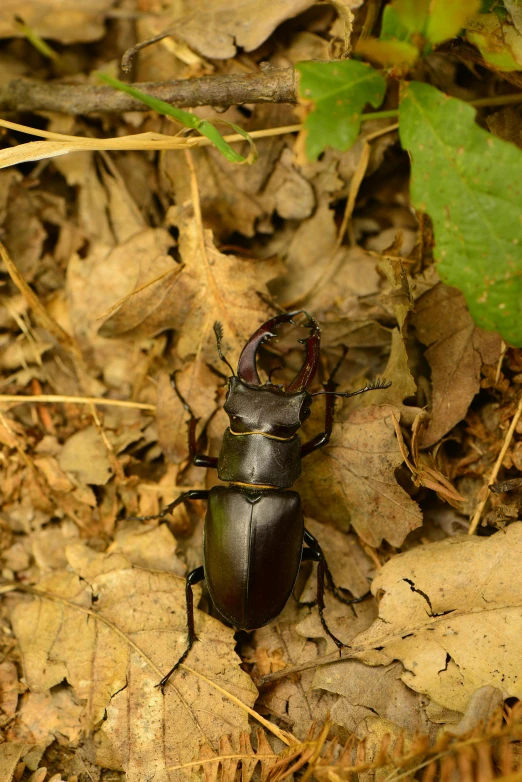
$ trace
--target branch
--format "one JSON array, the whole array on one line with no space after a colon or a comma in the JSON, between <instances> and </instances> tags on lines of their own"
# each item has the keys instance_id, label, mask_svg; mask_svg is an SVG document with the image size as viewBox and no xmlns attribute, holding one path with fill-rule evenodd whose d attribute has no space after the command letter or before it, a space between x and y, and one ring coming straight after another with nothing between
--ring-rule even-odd
<instances>
[{"instance_id":1,"label":"branch","mask_svg":"<svg viewBox=\"0 0 522 782\"><path fill-rule=\"evenodd\" d=\"M132 86L179 107L215 106L224 107L247 103L297 103L297 78L294 69L276 69L268 67L262 73L221 75L192 79L151 83L138 83ZM58 82L49 83L22 79L15 79L0 87L0 112L15 111L19 112L50 111L76 115L103 112L149 111L147 106L125 94L104 86L65 84Z\"/></svg>"}]
</instances>

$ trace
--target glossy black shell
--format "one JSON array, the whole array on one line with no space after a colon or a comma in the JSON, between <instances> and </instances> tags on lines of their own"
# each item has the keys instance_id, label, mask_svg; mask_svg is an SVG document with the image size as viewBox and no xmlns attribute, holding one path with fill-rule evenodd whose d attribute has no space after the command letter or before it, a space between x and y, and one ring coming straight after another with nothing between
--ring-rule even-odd
<instances>
[{"instance_id":1,"label":"glossy black shell","mask_svg":"<svg viewBox=\"0 0 522 782\"><path fill-rule=\"evenodd\" d=\"M215 487L210 490L204 533L204 572L211 599L219 613L237 629L253 630L267 624L280 614L292 592L300 566L303 545L304 525L299 493L292 491L266 490L247 490L237 487Z\"/></svg>"},{"instance_id":2,"label":"glossy black shell","mask_svg":"<svg viewBox=\"0 0 522 782\"><path fill-rule=\"evenodd\" d=\"M305 391L292 393L288 393L273 385L257 386L250 386L235 376L228 379L229 386L224 408L230 419L232 429L236 432L262 432L280 437L287 438L295 434L310 414L311 396Z\"/></svg>"},{"instance_id":3,"label":"glossy black shell","mask_svg":"<svg viewBox=\"0 0 522 782\"><path fill-rule=\"evenodd\" d=\"M301 473L300 437L296 435L289 440L278 440L261 434L233 435L228 428L223 437L222 446L218 461L218 478L225 482L236 482L276 486L280 488L288 488L293 485Z\"/></svg>"}]
</instances>

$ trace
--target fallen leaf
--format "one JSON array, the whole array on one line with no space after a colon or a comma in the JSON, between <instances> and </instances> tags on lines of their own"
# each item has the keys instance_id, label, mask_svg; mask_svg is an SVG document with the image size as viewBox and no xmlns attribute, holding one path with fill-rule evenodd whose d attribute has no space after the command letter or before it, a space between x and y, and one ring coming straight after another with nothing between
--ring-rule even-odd
<instances>
[{"instance_id":1,"label":"fallen leaf","mask_svg":"<svg viewBox=\"0 0 522 782\"><path fill-rule=\"evenodd\" d=\"M402 456L397 444L389 406L361 408L351 414L348 422L335 424L330 444L306 458L306 470L298 485L306 512L325 522L329 522L344 530L351 526L364 541L374 547L378 547L385 538L392 546L400 546L408 533L422 524L422 515L417 505L398 484L395 478L395 470L402 462Z\"/></svg>"},{"instance_id":2,"label":"fallen leaf","mask_svg":"<svg viewBox=\"0 0 522 782\"><path fill-rule=\"evenodd\" d=\"M241 670L235 653L233 631L214 619L196 610L195 619L198 640L186 661L192 670L181 669L174 675L164 695L156 686L161 675L169 669L186 646L185 580L170 573L133 568L123 554L97 554L79 542L67 548L68 563L76 572L59 571L41 579L38 589L56 596L52 600L41 597L16 605L12 620L22 653L27 684L35 692L43 692L66 679L85 705L81 707L86 725L95 726L107 712L104 731L131 780L143 779L143 768L155 769L156 779L183 779L183 774L168 776L167 767L192 760L204 740L216 746L224 732L237 736L248 727L248 707L254 703L256 691L248 675ZM230 700L223 690L238 698L245 707ZM91 609L94 596L96 617Z\"/></svg>"},{"instance_id":3,"label":"fallen leaf","mask_svg":"<svg viewBox=\"0 0 522 782\"><path fill-rule=\"evenodd\" d=\"M426 733L429 727L429 722L422 708L422 697L407 687L401 679L403 669L401 663L393 663L375 668L365 665L357 660L345 660L319 668L315 673L313 684L314 688L321 688L341 696L332 709L331 714L332 721L343 726L350 732L355 732L358 726L364 719L377 715L408 731L412 736L416 733Z\"/></svg>"},{"instance_id":4,"label":"fallen leaf","mask_svg":"<svg viewBox=\"0 0 522 782\"><path fill-rule=\"evenodd\" d=\"M94 426L90 426L75 433L66 441L58 458L58 464L61 470L71 473L81 481L87 484L102 485L106 484L111 477L113 472L106 446L98 429Z\"/></svg>"},{"instance_id":5,"label":"fallen leaf","mask_svg":"<svg viewBox=\"0 0 522 782\"><path fill-rule=\"evenodd\" d=\"M55 740L62 744L69 746L78 746L83 732L82 718L83 706L78 703L69 689L62 686L42 693L30 692L23 695L18 714L18 719L13 725L8 737L9 741L24 741L48 747Z\"/></svg>"},{"instance_id":6,"label":"fallen leaf","mask_svg":"<svg viewBox=\"0 0 522 782\"><path fill-rule=\"evenodd\" d=\"M277 4L267 6L263 0L206 0L192 0L189 12L179 18L171 25L172 17L165 19L165 25L170 33L204 56L213 59L223 59L234 57L238 47L248 52L256 49L268 38L278 25L304 11L313 4L313 0L281 0Z\"/></svg>"},{"instance_id":7,"label":"fallen leaf","mask_svg":"<svg viewBox=\"0 0 522 782\"><path fill-rule=\"evenodd\" d=\"M101 336L115 336L119 334L133 334L152 335L170 327L181 332L176 351L183 360L196 356L222 371L223 365L217 356L213 326L215 319L223 322L225 333L224 346L233 348L232 362L257 326L272 313L258 294L268 295L266 283L280 272L280 264L276 261L251 261L219 253L213 244L211 232L199 230L191 204L181 207L172 207L167 216L167 223L179 229L179 246L182 262L171 271L161 268L162 280L154 285L148 285L125 301L114 315L109 316L100 330ZM144 253L142 262L148 264L140 272L140 285L158 277L157 260ZM129 262L121 250L120 264ZM115 269L108 269L107 273L113 274Z\"/></svg>"},{"instance_id":8,"label":"fallen leaf","mask_svg":"<svg viewBox=\"0 0 522 782\"><path fill-rule=\"evenodd\" d=\"M13 717L16 713L19 694L20 691L19 686L17 669L13 662L5 661L0 664L0 708L6 717Z\"/></svg>"},{"instance_id":9,"label":"fallen leaf","mask_svg":"<svg viewBox=\"0 0 522 782\"><path fill-rule=\"evenodd\" d=\"M0 746L0 779L4 782L11 782L12 779L16 779L15 774L17 772L19 763L24 756L32 749L31 744L4 741Z\"/></svg>"},{"instance_id":10,"label":"fallen leaf","mask_svg":"<svg viewBox=\"0 0 522 782\"><path fill-rule=\"evenodd\" d=\"M254 237L257 231L272 232L271 215L276 207L277 189L272 177L275 165L279 171L278 182L293 176L293 166L288 167L282 160L292 155L290 149L284 145L294 143L291 136L276 137L255 139L258 156L255 166L247 167L228 162L220 152L211 147L193 149L191 153L200 193L201 209L205 226L213 231L216 243L228 243L235 232L248 237ZM292 107L282 104L257 105L251 118L245 118L236 107L231 107L224 114L205 106L196 110L199 117L217 121L221 119L241 125L248 133L263 128L290 125L295 121ZM185 156L178 154L168 154L161 157L160 172L174 204L182 204L191 198L190 170ZM306 183L299 188L304 197L309 199L309 192ZM172 133L177 133L177 129L173 126Z\"/></svg>"},{"instance_id":11,"label":"fallen leaf","mask_svg":"<svg viewBox=\"0 0 522 782\"><path fill-rule=\"evenodd\" d=\"M122 553L136 567L171 572L179 576L185 576L186 566L176 556L176 540L165 523L155 527L137 522L127 522L125 526L117 531L114 536L114 542L107 548L107 553Z\"/></svg>"},{"instance_id":12,"label":"fallen leaf","mask_svg":"<svg viewBox=\"0 0 522 782\"><path fill-rule=\"evenodd\" d=\"M298 682L289 676L272 683L269 690L263 693L260 700L260 705L268 709L269 713L283 718L283 725L291 730L293 735L302 740L306 739L312 720L325 720L337 698L333 694L311 688L315 669L301 671ZM293 622L297 608L295 603L290 603L277 621L256 631L254 638L254 649L264 649L269 656L273 656L278 650L282 650L281 659L289 666L312 662L319 656L317 645L297 632Z\"/></svg>"},{"instance_id":13,"label":"fallen leaf","mask_svg":"<svg viewBox=\"0 0 522 782\"><path fill-rule=\"evenodd\" d=\"M406 670L402 678L409 687L432 698L435 702L455 711L464 712L473 693L478 687L489 685L499 688L505 697L521 697L519 637L522 631L522 578L519 564L522 553L522 523L513 523L507 529L487 538L460 536L420 546L396 556L385 565L372 583L372 593L380 594L379 617L369 629L353 640L353 648L360 659L373 665L399 659Z\"/></svg>"},{"instance_id":14,"label":"fallen leaf","mask_svg":"<svg viewBox=\"0 0 522 782\"><path fill-rule=\"evenodd\" d=\"M159 377L156 402L157 410L158 441L166 459L171 462L178 463L186 459L188 455L188 423L190 416L177 395L173 388L170 376L164 373ZM216 404L216 385L217 379L205 363L199 362L193 362L175 374L175 383L184 399L190 400L190 407L196 417L202 420L197 431L197 435L207 422L209 415L214 412Z\"/></svg>"},{"instance_id":15,"label":"fallen leaf","mask_svg":"<svg viewBox=\"0 0 522 782\"><path fill-rule=\"evenodd\" d=\"M472 399L480 389L481 364L496 364L500 355L501 339L498 334L484 331L475 325L467 308L463 295L456 289L440 283L417 299L412 319L419 340L428 347L425 354L432 371L433 396L428 426L423 431L420 441L421 447L426 448L437 442L460 421L465 417ZM441 317L441 312L451 312L451 318Z\"/></svg>"},{"instance_id":16,"label":"fallen leaf","mask_svg":"<svg viewBox=\"0 0 522 782\"><path fill-rule=\"evenodd\" d=\"M59 41L65 44L93 41L101 38L105 35L104 12L109 10L114 4L114 0L75 0L73 8L67 0L25 0L4 0L0 22L0 38L11 38L25 35L12 21L17 16L22 17L25 24L41 37Z\"/></svg>"}]
</instances>

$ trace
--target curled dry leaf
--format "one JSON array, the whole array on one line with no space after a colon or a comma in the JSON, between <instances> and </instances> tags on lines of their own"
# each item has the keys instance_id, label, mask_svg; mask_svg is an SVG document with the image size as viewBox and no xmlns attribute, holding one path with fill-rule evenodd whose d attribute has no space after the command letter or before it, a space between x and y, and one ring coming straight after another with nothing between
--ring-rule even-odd
<instances>
[{"instance_id":1,"label":"curled dry leaf","mask_svg":"<svg viewBox=\"0 0 522 782\"><path fill-rule=\"evenodd\" d=\"M411 473L413 482L416 486L423 486L436 492L439 497L445 500L455 507L460 507L459 503L467 501L456 490L450 482L435 466L428 463L418 455L418 436L422 426L424 411L420 412L414 420L412 429L411 452L413 463L409 459L399 423L393 411L392 418L399 445L404 461Z\"/></svg>"},{"instance_id":2,"label":"curled dry leaf","mask_svg":"<svg viewBox=\"0 0 522 782\"><path fill-rule=\"evenodd\" d=\"M353 411L347 423L336 423L329 445L307 458L305 475L297 487L302 494L305 511L322 521L333 523L341 529L347 530L349 523L365 542L377 548L384 538L394 546L400 546L408 533L422 524L422 515L417 505L397 483L394 472L403 460L395 438L390 406L378 406Z\"/></svg>"},{"instance_id":3,"label":"curled dry leaf","mask_svg":"<svg viewBox=\"0 0 522 782\"><path fill-rule=\"evenodd\" d=\"M428 346L425 355L432 369L433 396L430 422L423 433L420 445L424 448L434 444L464 418L471 402L480 387L480 373L482 364L495 364L500 356L501 339L498 334L484 331L475 325L467 308L463 295L456 289L440 283L418 299L412 321L421 342ZM451 312L451 317L441 317L442 312Z\"/></svg>"},{"instance_id":4,"label":"curled dry leaf","mask_svg":"<svg viewBox=\"0 0 522 782\"><path fill-rule=\"evenodd\" d=\"M65 679L71 684L77 697L85 701L84 720L86 726L95 726L108 713L103 729L105 740L101 742L100 763L109 754L125 769L129 780L143 780L144 769L154 769L156 780L185 779L182 772L167 772L169 766L194 759L205 740L214 745L225 732L237 736L248 727L248 712L225 696L224 689L248 707L253 704L257 693L248 675L240 669L234 650L233 631L205 614L196 611L196 628L199 638L190 655L190 670L179 670L163 695L155 685L183 651L186 642L185 581L170 573L133 568L123 554L97 555L81 543L66 548L68 562L75 572L60 571L44 577L37 588L56 597L52 599L41 597L18 604L13 613L13 626L21 647L26 681L34 692L44 692ZM96 614L91 608L95 596Z\"/></svg>"},{"instance_id":5,"label":"curled dry leaf","mask_svg":"<svg viewBox=\"0 0 522 782\"><path fill-rule=\"evenodd\" d=\"M488 538L462 536L418 547L395 557L384 566L372 584L373 594L381 594L379 617L369 629L354 639L353 648L360 659L374 665L400 659L406 670L402 680L412 689L428 695L436 702L452 710L464 712L472 693L480 686L491 685L500 689L505 697L522 697L522 683L520 672L520 638L522 631L522 577L520 567L522 552L522 523L516 523Z\"/></svg>"},{"instance_id":6,"label":"curled dry leaf","mask_svg":"<svg viewBox=\"0 0 522 782\"><path fill-rule=\"evenodd\" d=\"M221 370L223 366L216 355L213 325L215 319L223 322L225 335L224 344L238 353L252 332L271 312L258 294L268 295L267 282L282 272L278 261L264 261L254 262L219 253L213 243L211 231L201 231L191 205L186 203L183 207L171 207L166 221L179 229L179 248L181 263L176 264L169 255L160 256L168 266L158 268L158 253L154 258L147 249L135 256L132 286L120 295L125 298L118 310L108 317L100 331L103 336L131 335L152 336L170 327L181 333L178 345L178 353L183 360L196 356ZM129 263L122 246L118 259L118 267L106 271L112 277ZM131 281L128 273L126 286Z\"/></svg>"}]
</instances>

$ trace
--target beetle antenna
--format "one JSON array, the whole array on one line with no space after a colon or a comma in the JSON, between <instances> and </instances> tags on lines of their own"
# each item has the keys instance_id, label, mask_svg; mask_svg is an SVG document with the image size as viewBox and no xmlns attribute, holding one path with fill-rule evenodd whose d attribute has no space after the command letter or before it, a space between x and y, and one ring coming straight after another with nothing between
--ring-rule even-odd
<instances>
[{"instance_id":1,"label":"beetle antenna","mask_svg":"<svg viewBox=\"0 0 522 782\"><path fill-rule=\"evenodd\" d=\"M218 353L221 360L230 368L233 377L235 373L231 365L227 359L224 355L221 348L221 342L223 338L223 327L221 322L215 320L213 327L216 336L217 348Z\"/></svg>"},{"instance_id":2,"label":"beetle antenna","mask_svg":"<svg viewBox=\"0 0 522 782\"><path fill-rule=\"evenodd\" d=\"M330 394L346 398L364 393L368 391L385 389L390 387L393 383L391 381L387 381L383 378L382 380L378 378L371 383L367 383L365 387L354 392L342 392L326 391L316 392L310 396Z\"/></svg>"}]
</instances>

